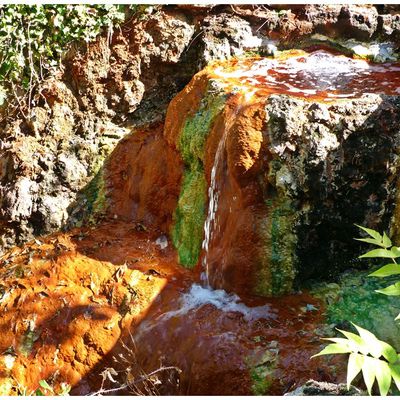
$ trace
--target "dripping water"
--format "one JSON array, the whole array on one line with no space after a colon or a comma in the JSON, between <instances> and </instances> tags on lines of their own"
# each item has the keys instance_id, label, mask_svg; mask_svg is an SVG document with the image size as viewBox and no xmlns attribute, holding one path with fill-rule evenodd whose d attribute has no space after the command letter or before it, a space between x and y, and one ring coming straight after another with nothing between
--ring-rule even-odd
<instances>
[{"instance_id":1,"label":"dripping water","mask_svg":"<svg viewBox=\"0 0 400 400\"><path fill-rule=\"evenodd\" d=\"M235 117L247 102L254 94L254 91L250 91L242 95L243 97L236 107L226 116L224 130L220 139L214 159L214 162L211 170L210 183L208 190L208 196L209 200L207 217L204 224L204 239L202 243L203 256L202 261L202 272L200 278L201 284L207 288L211 289L210 280L209 262L208 257L210 243L214 235L218 221L217 216L220 194L220 190L217 179L218 173L222 164L223 158L225 151L227 136L235 120Z\"/></svg>"}]
</instances>

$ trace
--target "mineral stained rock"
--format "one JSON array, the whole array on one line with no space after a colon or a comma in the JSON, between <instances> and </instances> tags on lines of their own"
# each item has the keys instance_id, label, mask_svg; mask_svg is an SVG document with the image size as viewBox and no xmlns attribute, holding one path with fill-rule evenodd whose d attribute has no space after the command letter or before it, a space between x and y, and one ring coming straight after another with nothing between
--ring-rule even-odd
<instances>
[{"instance_id":1,"label":"mineral stained rock","mask_svg":"<svg viewBox=\"0 0 400 400\"><path fill-rule=\"evenodd\" d=\"M195 76L190 83L170 104L162 134L155 128L151 139L142 131L142 141L163 143L166 168L148 159L148 148L143 145L132 159L135 170L146 161L151 164L141 174L130 175L126 182L116 186L110 181L110 199L112 212L122 217L135 216L170 233L182 265L209 274L210 283L214 286L242 293L273 295L291 291L296 278L302 279L335 276L340 270L359 265L355 259L362 250L354 244L353 237L357 236L356 223L380 230L388 227L395 207L400 114L400 99L392 85L380 94L362 94L362 77L346 82L347 93L331 98L325 88L308 90L305 86L300 90L288 85L279 90L263 84L262 77L253 87L243 78L235 78L234 71L240 71L240 64L227 62L210 66ZM322 53L310 56L300 52L305 57L317 57L320 67L326 56L333 63L336 58ZM145 188L157 188L157 182L166 182L165 189L152 191L151 202ZM379 78L370 76L370 90L378 90ZM154 205L166 204L171 214L160 212ZM356 63L339 57L338 61L343 68L346 63ZM128 191L130 195L120 207L122 195ZM173 161L179 155L181 162Z\"/></svg>"}]
</instances>

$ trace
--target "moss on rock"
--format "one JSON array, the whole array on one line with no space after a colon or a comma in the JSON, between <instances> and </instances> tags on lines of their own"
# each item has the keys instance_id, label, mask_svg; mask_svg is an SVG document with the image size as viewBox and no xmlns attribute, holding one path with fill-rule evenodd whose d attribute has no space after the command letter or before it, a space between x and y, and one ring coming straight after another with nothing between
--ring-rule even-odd
<instances>
[{"instance_id":1,"label":"moss on rock","mask_svg":"<svg viewBox=\"0 0 400 400\"><path fill-rule=\"evenodd\" d=\"M80 227L85 222L92 224L96 224L98 220L105 212L107 208L107 200L104 174L104 170L102 167L95 175L93 179L84 187L80 194L76 205L70 212L74 219L74 225Z\"/></svg>"},{"instance_id":2,"label":"moss on rock","mask_svg":"<svg viewBox=\"0 0 400 400\"><path fill-rule=\"evenodd\" d=\"M290 185L290 174L286 167L278 159L274 159L269 163L268 184L266 193L265 208L265 216L260 224L260 230L264 245L263 251L261 254L259 266L256 276L256 284L255 293L262 296L279 295L290 292L292 287L295 276L297 260L296 254L297 236L295 231L295 227L299 212L293 204L293 202L288 192Z\"/></svg>"},{"instance_id":3,"label":"moss on rock","mask_svg":"<svg viewBox=\"0 0 400 400\"><path fill-rule=\"evenodd\" d=\"M191 268L197 264L201 249L206 209L206 180L204 174L204 157L206 140L216 117L223 110L226 100L226 95L214 87L211 80L197 112L186 120L178 141L178 148L181 153L185 168L182 186L174 219L174 225L172 229L172 241L178 252L179 261L183 266Z\"/></svg>"},{"instance_id":4,"label":"moss on rock","mask_svg":"<svg viewBox=\"0 0 400 400\"><path fill-rule=\"evenodd\" d=\"M394 320L400 312L400 297L388 296L375 292L375 290L385 287L399 279L393 278L381 279L366 276L371 272L350 271L341 276L338 283L325 284L320 284L314 287L311 292L316 297L323 299L326 305L326 314L328 323L338 325L351 330L350 321L372 332L381 340L386 341L393 345L399 352L400 348L400 327L397 321Z\"/></svg>"},{"instance_id":5,"label":"moss on rock","mask_svg":"<svg viewBox=\"0 0 400 400\"><path fill-rule=\"evenodd\" d=\"M182 187L175 215L175 223L172 233L172 238L174 245L178 251L179 263L187 267L192 267L196 265L200 254L205 213L206 191L206 184L203 170L195 170L193 171L185 171Z\"/></svg>"},{"instance_id":6,"label":"moss on rock","mask_svg":"<svg viewBox=\"0 0 400 400\"><path fill-rule=\"evenodd\" d=\"M279 353L278 342L275 341L271 341L266 348L256 348L253 355L245 361L249 368L250 377L252 382L251 389L254 395L266 395L275 378L275 373L278 363Z\"/></svg>"},{"instance_id":7,"label":"moss on rock","mask_svg":"<svg viewBox=\"0 0 400 400\"><path fill-rule=\"evenodd\" d=\"M261 225L261 229L264 243L264 251L261 258L260 267L257 273L256 286L256 294L265 296L274 295L280 295L289 292L292 288L293 282L295 275L295 267L296 261L295 256L296 236L294 230L294 225L297 215L290 199L277 195L276 197L272 197L266 201L267 215Z\"/></svg>"}]
</instances>

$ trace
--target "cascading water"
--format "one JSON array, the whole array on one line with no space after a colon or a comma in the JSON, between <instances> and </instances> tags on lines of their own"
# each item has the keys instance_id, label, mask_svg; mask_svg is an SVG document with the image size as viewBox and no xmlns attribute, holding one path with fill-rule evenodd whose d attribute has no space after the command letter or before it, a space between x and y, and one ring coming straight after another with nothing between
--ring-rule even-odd
<instances>
[{"instance_id":1,"label":"cascading water","mask_svg":"<svg viewBox=\"0 0 400 400\"><path fill-rule=\"evenodd\" d=\"M200 280L203 285L208 288L213 287L210 283L210 273L208 255L210 242L213 238L214 234L217 229L218 222L217 213L219 203L220 191L218 179L218 174L222 174L221 167L223 163L223 159L226 146L226 140L230 130L235 120L235 117L251 98L255 92L254 90L249 90L242 95L238 106L232 110L226 109L228 115L225 118L225 124L223 132L216 151L210 177L210 184L208 190L208 210L206 219L204 225L204 239L202 243L203 256L201 261L202 269Z\"/></svg>"},{"instance_id":2,"label":"cascading water","mask_svg":"<svg viewBox=\"0 0 400 400\"><path fill-rule=\"evenodd\" d=\"M210 178L210 185L208 191L209 204L208 205L208 213L204 225L204 239L202 244L202 248L204 252L202 263L203 270L200 277L202 284L209 288L210 288L210 278L208 261L207 257L209 248L210 240L212 239L216 224L217 224L217 220L216 216L218 208L219 194L217 183L217 173L220 163L221 165L223 154L225 147L226 137L229 130L229 126L225 126L225 127L216 152Z\"/></svg>"}]
</instances>

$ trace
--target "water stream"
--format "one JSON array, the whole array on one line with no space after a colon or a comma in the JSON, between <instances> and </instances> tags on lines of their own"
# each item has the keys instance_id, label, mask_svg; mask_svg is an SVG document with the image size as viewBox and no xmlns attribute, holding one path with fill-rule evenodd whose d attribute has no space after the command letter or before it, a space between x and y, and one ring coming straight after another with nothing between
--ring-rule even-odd
<instances>
[{"instance_id":1,"label":"water stream","mask_svg":"<svg viewBox=\"0 0 400 400\"><path fill-rule=\"evenodd\" d=\"M277 93L286 94L302 97L316 97L327 101L343 98L354 98L366 93L400 94L400 65L392 63L376 64L370 63L364 60L354 59L341 55L336 55L323 50L318 50L308 54L303 54L280 58L240 59L229 62L215 68L214 73L228 88L236 85L253 90L257 87L257 92L261 95L265 95Z\"/></svg>"}]
</instances>

